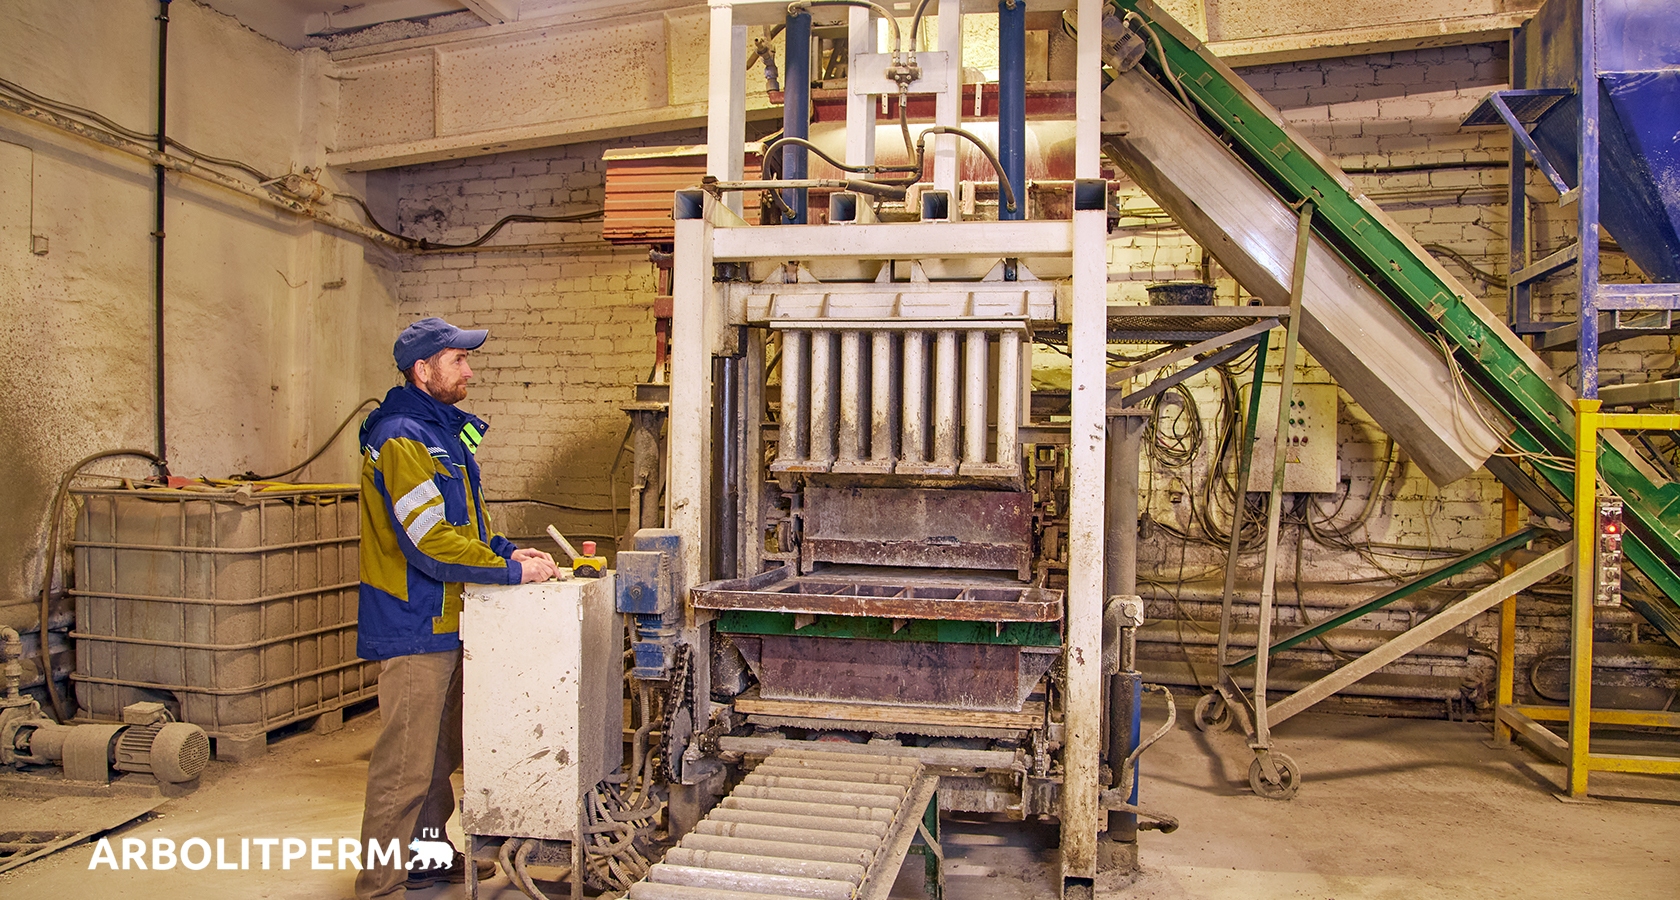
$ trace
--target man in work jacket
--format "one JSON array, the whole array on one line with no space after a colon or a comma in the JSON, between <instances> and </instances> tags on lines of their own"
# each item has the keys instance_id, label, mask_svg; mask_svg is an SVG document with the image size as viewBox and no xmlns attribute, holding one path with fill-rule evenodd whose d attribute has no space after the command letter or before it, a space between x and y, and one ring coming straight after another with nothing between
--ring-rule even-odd
<instances>
[{"instance_id":1,"label":"man in work jacket","mask_svg":"<svg viewBox=\"0 0 1680 900\"><path fill-rule=\"evenodd\" d=\"M378 699L383 728L371 754L362 829L362 847L376 841L383 852L395 840L402 849L395 864L370 865L356 875L357 898L402 897L407 888L465 879L465 859L456 851L449 867L402 869L411 840L448 842L444 827L456 804L450 777L462 762L460 619L463 583L512 584L546 581L558 572L553 559L542 551L520 548L487 526L475 452L488 426L481 420L456 408L472 375L466 356L486 340L487 330L461 330L435 317L405 327L394 345L394 358L407 383L392 389L362 426L361 522L358 656L381 662ZM480 878L494 874L494 863L483 863Z\"/></svg>"}]
</instances>

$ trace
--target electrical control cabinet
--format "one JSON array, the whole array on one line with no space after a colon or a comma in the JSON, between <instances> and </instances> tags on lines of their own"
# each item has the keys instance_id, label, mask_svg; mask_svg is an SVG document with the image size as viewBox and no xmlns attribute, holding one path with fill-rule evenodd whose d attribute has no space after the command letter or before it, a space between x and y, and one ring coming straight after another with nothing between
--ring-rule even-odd
<instances>
[{"instance_id":1,"label":"electrical control cabinet","mask_svg":"<svg viewBox=\"0 0 1680 900\"><path fill-rule=\"evenodd\" d=\"M1296 382L1286 414L1284 492L1332 493L1337 489L1339 478L1337 459L1337 412L1338 390L1334 384ZM1276 413L1279 383L1267 380L1262 386L1258 420L1256 429L1259 439L1254 449L1253 465L1248 485L1250 492L1270 492L1277 421ZM1239 420L1245 421L1251 388L1245 385L1240 391Z\"/></svg>"},{"instance_id":2,"label":"electrical control cabinet","mask_svg":"<svg viewBox=\"0 0 1680 900\"><path fill-rule=\"evenodd\" d=\"M465 701L462 830L471 835L576 840L585 797L622 763L622 620L614 608L614 572L603 577L511 586L468 586L461 618Z\"/></svg>"}]
</instances>

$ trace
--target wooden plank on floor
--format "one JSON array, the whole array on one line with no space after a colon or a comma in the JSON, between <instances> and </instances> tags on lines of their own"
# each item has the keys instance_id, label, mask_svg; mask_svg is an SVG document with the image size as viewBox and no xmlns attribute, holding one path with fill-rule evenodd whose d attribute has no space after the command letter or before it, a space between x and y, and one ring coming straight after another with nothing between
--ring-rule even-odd
<instances>
[{"instance_id":1,"label":"wooden plank on floor","mask_svg":"<svg viewBox=\"0 0 1680 900\"><path fill-rule=\"evenodd\" d=\"M1533 720L1507 707L1500 707L1496 713L1499 719L1532 744L1542 755L1559 764L1567 765L1569 758L1569 747L1565 740Z\"/></svg>"}]
</instances>

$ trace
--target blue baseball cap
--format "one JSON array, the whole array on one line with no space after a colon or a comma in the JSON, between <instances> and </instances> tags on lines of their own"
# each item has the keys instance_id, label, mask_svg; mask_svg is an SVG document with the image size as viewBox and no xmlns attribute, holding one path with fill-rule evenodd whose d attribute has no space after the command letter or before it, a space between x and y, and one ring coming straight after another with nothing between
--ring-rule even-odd
<instances>
[{"instance_id":1,"label":"blue baseball cap","mask_svg":"<svg viewBox=\"0 0 1680 900\"><path fill-rule=\"evenodd\" d=\"M398 369L405 371L413 366L419 360L428 358L445 349L473 350L482 345L488 336L488 330L466 330L458 328L437 317L429 317L410 324L399 334L394 346L394 356Z\"/></svg>"}]
</instances>

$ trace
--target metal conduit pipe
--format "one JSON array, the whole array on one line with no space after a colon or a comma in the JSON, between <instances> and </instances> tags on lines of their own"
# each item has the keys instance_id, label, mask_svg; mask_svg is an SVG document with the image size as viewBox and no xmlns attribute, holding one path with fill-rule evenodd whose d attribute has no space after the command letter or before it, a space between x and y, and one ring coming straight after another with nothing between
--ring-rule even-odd
<instances>
[{"instance_id":1,"label":"metal conduit pipe","mask_svg":"<svg viewBox=\"0 0 1680 900\"><path fill-rule=\"evenodd\" d=\"M166 168L160 164L154 164L154 224L152 236L154 240L154 402L156 450L160 470L166 470L167 450L166 420L164 299ZM166 154L168 143L166 131L167 72L167 46L170 0L159 0L158 27L156 123L156 151L160 156Z\"/></svg>"},{"instance_id":2,"label":"metal conduit pipe","mask_svg":"<svg viewBox=\"0 0 1680 900\"><path fill-rule=\"evenodd\" d=\"M809 11L794 12L790 9L786 22L785 37L786 59L784 69L786 73L783 118L783 136L789 138L808 139L810 116L810 70L812 19ZM783 178L793 180L807 178L808 150L795 140L783 148ZM807 191L802 188L788 188L781 193L788 209L782 216L782 224L805 224L807 220Z\"/></svg>"},{"instance_id":3,"label":"metal conduit pipe","mask_svg":"<svg viewBox=\"0 0 1680 900\"><path fill-rule=\"evenodd\" d=\"M1177 830L1179 823L1176 817L1136 805L1136 766L1139 756L1159 739L1172 730L1176 721L1176 705L1170 692L1164 686L1153 684L1142 684L1142 690L1160 692L1165 696L1168 709L1166 721L1147 739L1138 744L1121 767L1120 787L1102 791L1099 797L1100 806L1111 813L1126 813L1135 818L1140 816L1150 820L1150 824L1141 827L1153 828L1167 834Z\"/></svg>"},{"instance_id":4,"label":"metal conduit pipe","mask_svg":"<svg viewBox=\"0 0 1680 900\"><path fill-rule=\"evenodd\" d=\"M513 878L512 855L514 851L518 849L521 839L511 837L504 840L498 851L498 855L501 871L511 879Z\"/></svg>"},{"instance_id":5,"label":"metal conduit pipe","mask_svg":"<svg viewBox=\"0 0 1680 900\"><path fill-rule=\"evenodd\" d=\"M120 137L9 96L0 95L0 109L33 120L181 174L213 184L282 210L317 221L324 225L392 249L406 251L418 249L418 241L396 237L341 217L304 202L281 196L190 161L167 155L143 144Z\"/></svg>"},{"instance_id":6,"label":"metal conduit pipe","mask_svg":"<svg viewBox=\"0 0 1680 900\"><path fill-rule=\"evenodd\" d=\"M987 425L987 392L989 380L988 351L988 335L985 331L971 330L966 333L965 340L963 439L962 463L986 463Z\"/></svg>"},{"instance_id":7,"label":"metal conduit pipe","mask_svg":"<svg viewBox=\"0 0 1680 900\"><path fill-rule=\"evenodd\" d=\"M958 399L956 390L959 380L957 345L957 333L952 330L943 330L937 333L936 350L934 420L934 463L943 466L955 466L957 461Z\"/></svg>"}]
</instances>

